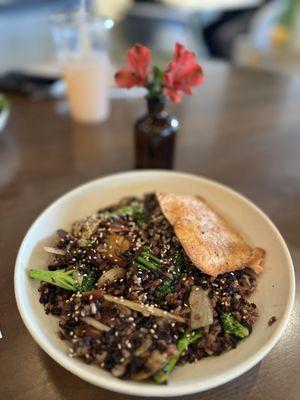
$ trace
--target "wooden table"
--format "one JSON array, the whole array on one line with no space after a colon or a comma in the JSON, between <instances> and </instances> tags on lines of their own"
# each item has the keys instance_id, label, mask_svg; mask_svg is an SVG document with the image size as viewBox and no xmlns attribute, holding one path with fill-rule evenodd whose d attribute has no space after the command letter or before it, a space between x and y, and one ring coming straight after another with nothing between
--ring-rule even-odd
<instances>
[{"instance_id":1,"label":"wooden table","mask_svg":"<svg viewBox=\"0 0 300 400\"><path fill-rule=\"evenodd\" d=\"M13 290L13 272L15 259L19 245L29 226L42 210L57 197L80 183L110 173L131 169L133 165L132 126L134 120L144 107L142 100L113 100L111 118L107 123L97 126L80 126L72 122L63 110L63 104L48 102L32 103L26 99L17 96L12 98L13 104L12 115L5 133L0 139L0 205L1 237L0 322L3 338L0 342L0 399L7 400L86 400L104 399L124 400L130 398L100 389L82 381L58 365L39 348L25 328L17 311ZM246 195L265 211L279 227L291 250L296 262L300 260L300 78L289 79L265 73L233 69L222 64L208 68L206 84L177 108L176 112L182 125L178 143L176 169L206 176L226 184ZM293 314L282 338L275 348L260 364L238 379L222 387L186 398L196 400L298 400L300 396L299 361L300 351L300 321L299 304L300 298L298 293ZM297 270L297 280L299 284L300 274Z\"/></svg>"}]
</instances>

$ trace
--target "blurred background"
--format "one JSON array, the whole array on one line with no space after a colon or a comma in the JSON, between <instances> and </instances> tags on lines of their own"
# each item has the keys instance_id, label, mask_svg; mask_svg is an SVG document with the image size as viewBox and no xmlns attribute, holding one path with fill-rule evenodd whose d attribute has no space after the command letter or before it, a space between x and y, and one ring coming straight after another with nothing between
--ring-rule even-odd
<instances>
[{"instance_id":1,"label":"blurred background","mask_svg":"<svg viewBox=\"0 0 300 400\"><path fill-rule=\"evenodd\" d=\"M110 52L113 63L120 64L124 57L125 49L137 42L149 45L160 59L168 57L173 48L174 41L180 41L196 51L200 58L227 60L234 64L288 73L297 73L300 69L300 0L134 0L89 0L88 5L89 9L110 18L115 22L111 37ZM13 70L31 71L37 74L58 74L58 69L48 21L49 15L61 11L71 10L80 3L75 0L0 0L0 73Z\"/></svg>"}]
</instances>

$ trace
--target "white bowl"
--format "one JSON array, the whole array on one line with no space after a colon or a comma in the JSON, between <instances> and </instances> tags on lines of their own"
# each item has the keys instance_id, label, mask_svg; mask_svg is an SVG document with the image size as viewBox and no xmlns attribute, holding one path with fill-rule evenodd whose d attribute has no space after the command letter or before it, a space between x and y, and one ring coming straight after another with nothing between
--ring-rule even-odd
<instances>
[{"instance_id":1,"label":"white bowl","mask_svg":"<svg viewBox=\"0 0 300 400\"><path fill-rule=\"evenodd\" d=\"M241 375L255 365L269 352L279 339L285 327L293 305L295 286L293 266L289 252L280 234L268 217L246 198L222 185L200 177L176 172L144 171L123 173L102 178L88 183L73 190L60 198L45 210L32 225L24 239L18 254L15 269L15 293L19 311L28 330L40 346L55 360L65 368L86 381L113 391L140 396L172 396L189 394L206 390L223 384ZM120 380L96 366L86 364L80 360L68 358L66 344L57 337L57 319L46 315L39 301L38 282L30 280L27 276L27 272L30 267L46 267L49 261L42 250L42 246L47 243L58 228L68 229L74 220L86 216L104 206L114 203L124 196L133 195L141 195L155 190L194 194L200 195L217 208L243 236L250 244L262 247L267 251L265 269L258 279L258 287L253 296L253 301L257 304L260 315L249 338L243 341L233 350L218 357L209 357L196 363L176 368L172 374L168 385L159 385L149 382L141 383ZM268 321L273 315L278 319L272 326L268 327Z\"/></svg>"}]
</instances>

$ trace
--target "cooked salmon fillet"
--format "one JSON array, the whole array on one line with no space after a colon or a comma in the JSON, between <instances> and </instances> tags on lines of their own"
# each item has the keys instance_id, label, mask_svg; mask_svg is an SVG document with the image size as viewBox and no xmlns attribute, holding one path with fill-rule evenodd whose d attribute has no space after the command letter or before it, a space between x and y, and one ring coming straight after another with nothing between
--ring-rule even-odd
<instances>
[{"instance_id":1,"label":"cooked salmon fillet","mask_svg":"<svg viewBox=\"0 0 300 400\"><path fill-rule=\"evenodd\" d=\"M263 269L263 262L265 254L265 250L258 248L252 248L244 241L237 231L230 226L227 221L210 206L200 197L191 195L179 195L172 193L164 193L158 192L156 195L161 208L164 215L173 227L175 233L186 253L195 266L208 275L215 276L228 272L249 267L253 269L256 273L260 273Z\"/></svg>"}]
</instances>

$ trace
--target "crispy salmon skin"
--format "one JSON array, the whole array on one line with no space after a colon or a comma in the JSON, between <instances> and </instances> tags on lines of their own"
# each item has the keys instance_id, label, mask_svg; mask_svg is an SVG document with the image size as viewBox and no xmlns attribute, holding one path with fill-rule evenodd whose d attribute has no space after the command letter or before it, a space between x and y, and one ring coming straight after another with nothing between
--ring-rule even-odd
<instances>
[{"instance_id":1,"label":"crispy salmon skin","mask_svg":"<svg viewBox=\"0 0 300 400\"><path fill-rule=\"evenodd\" d=\"M249 267L253 269L256 273L260 273L263 269L263 263L265 254L265 250L258 248L253 248L247 244L236 230L232 228L224 218L210 206L199 196L157 192L156 195L163 214L173 227L175 233L186 253L196 267L206 274L213 276Z\"/></svg>"}]
</instances>

